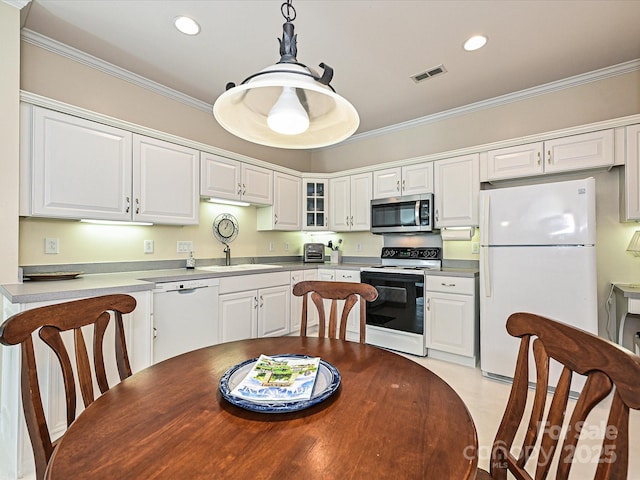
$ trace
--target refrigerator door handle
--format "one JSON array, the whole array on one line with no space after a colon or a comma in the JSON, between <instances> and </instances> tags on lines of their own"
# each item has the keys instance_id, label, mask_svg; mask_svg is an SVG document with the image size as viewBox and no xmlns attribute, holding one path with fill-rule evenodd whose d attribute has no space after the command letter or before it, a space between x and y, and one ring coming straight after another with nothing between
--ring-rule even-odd
<instances>
[{"instance_id":1,"label":"refrigerator door handle","mask_svg":"<svg viewBox=\"0 0 640 480\"><path fill-rule=\"evenodd\" d=\"M483 252L483 264L482 268L484 277L484 291L485 297L491 297L491 278L489 257L490 253L490 248L486 246L482 246Z\"/></svg>"},{"instance_id":2,"label":"refrigerator door handle","mask_svg":"<svg viewBox=\"0 0 640 480\"><path fill-rule=\"evenodd\" d=\"M484 289L485 297L491 297L491 287L490 283L491 279L489 258L490 250L488 246L490 245L489 239L490 211L490 196L486 195L483 200L484 200L483 206L484 212L484 221L482 227L481 234L484 238L482 242L483 256L483 264L482 269L484 273Z\"/></svg>"},{"instance_id":3,"label":"refrigerator door handle","mask_svg":"<svg viewBox=\"0 0 640 480\"><path fill-rule=\"evenodd\" d=\"M483 199L484 200L483 207L484 212L483 213L484 220L481 231L481 245L490 245L489 238L490 217L489 219L490 211L490 195L485 195Z\"/></svg>"}]
</instances>

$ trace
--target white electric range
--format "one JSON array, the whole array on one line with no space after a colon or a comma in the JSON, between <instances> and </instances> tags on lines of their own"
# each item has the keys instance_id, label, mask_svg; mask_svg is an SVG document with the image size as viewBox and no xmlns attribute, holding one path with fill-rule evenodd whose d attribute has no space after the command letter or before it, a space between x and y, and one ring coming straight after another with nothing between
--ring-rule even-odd
<instances>
[{"instance_id":1,"label":"white electric range","mask_svg":"<svg viewBox=\"0 0 640 480\"><path fill-rule=\"evenodd\" d=\"M361 282L374 286L378 291L379 297L373 302L368 302L366 306L366 343L419 356L426 356L424 298L425 272L432 270L440 270L442 263L442 250L438 247L383 247L380 266L365 267L361 269Z\"/></svg>"}]
</instances>

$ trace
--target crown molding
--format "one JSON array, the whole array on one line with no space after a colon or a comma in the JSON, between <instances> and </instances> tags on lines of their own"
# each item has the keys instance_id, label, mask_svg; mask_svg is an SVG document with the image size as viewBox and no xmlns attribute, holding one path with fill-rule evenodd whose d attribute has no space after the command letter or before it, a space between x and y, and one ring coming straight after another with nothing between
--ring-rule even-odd
<instances>
[{"instance_id":1,"label":"crown molding","mask_svg":"<svg viewBox=\"0 0 640 480\"><path fill-rule=\"evenodd\" d=\"M211 113L213 108L212 104L207 103L134 73L67 45L28 29L23 29L21 35L22 40L26 42L90 67L107 74L141 87L197 109Z\"/></svg>"},{"instance_id":2,"label":"crown molding","mask_svg":"<svg viewBox=\"0 0 640 480\"><path fill-rule=\"evenodd\" d=\"M319 148L315 150L327 150L355 142L441 121L447 119L547 94L633 72L640 71L640 58L616 65L574 76L568 78L463 106L374 130L357 134L335 145ZM28 29L23 29L21 36L24 41L98 70L205 112L212 112L212 105L112 64L96 57ZM11 4L28 4L31 0L1 0Z\"/></svg>"},{"instance_id":3,"label":"crown molding","mask_svg":"<svg viewBox=\"0 0 640 480\"><path fill-rule=\"evenodd\" d=\"M640 59L638 59L586 73L512 93L426 116L374 130L354 135L338 144L325 147L317 150L326 150L366 139L390 134L402 130L408 129L483 110L543 95L625 74L640 71Z\"/></svg>"}]
</instances>

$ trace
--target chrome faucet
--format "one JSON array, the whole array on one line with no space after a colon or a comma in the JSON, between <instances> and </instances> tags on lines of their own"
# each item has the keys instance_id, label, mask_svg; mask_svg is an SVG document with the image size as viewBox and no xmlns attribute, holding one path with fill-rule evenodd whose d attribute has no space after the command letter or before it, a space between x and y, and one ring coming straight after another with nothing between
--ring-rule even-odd
<instances>
[{"instance_id":1,"label":"chrome faucet","mask_svg":"<svg viewBox=\"0 0 640 480\"><path fill-rule=\"evenodd\" d=\"M230 266L231 264L231 259L230 254L231 250L229 245L225 243L225 247L224 252L226 255L225 260L225 264L226 266Z\"/></svg>"}]
</instances>

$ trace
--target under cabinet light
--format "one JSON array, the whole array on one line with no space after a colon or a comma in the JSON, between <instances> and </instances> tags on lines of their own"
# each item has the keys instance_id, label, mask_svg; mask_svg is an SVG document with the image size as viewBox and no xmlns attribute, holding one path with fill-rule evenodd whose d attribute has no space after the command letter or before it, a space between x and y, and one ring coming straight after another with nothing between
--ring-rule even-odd
<instances>
[{"instance_id":1,"label":"under cabinet light","mask_svg":"<svg viewBox=\"0 0 640 480\"><path fill-rule=\"evenodd\" d=\"M211 203L215 203L222 204L238 206L250 206L250 203L246 202L230 200L215 198L216 197L211 197L208 201Z\"/></svg>"},{"instance_id":2,"label":"under cabinet light","mask_svg":"<svg viewBox=\"0 0 640 480\"><path fill-rule=\"evenodd\" d=\"M88 219L81 219L80 222L87 223L103 225L126 226L152 226L154 223L146 222L120 221L100 220Z\"/></svg>"}]
</instances>

